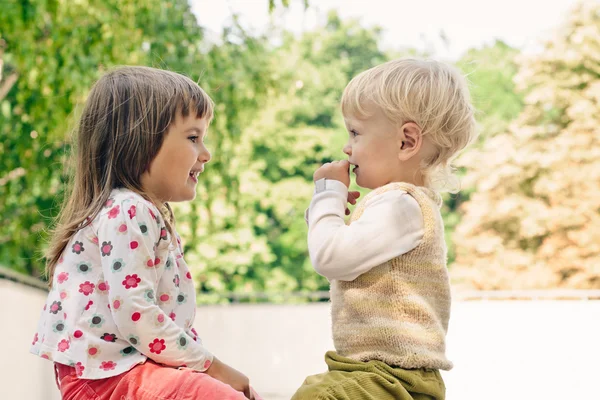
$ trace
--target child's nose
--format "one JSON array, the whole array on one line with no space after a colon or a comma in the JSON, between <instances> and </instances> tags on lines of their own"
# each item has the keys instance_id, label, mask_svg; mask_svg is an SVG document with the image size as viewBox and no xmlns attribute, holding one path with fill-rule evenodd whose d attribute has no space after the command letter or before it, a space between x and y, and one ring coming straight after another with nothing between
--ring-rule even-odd
<instances>
[{"instance_id":1,"label":"child's nose","mask_svg":"<svg viewBox=\"0 0 600 400\"><path fill-rule=\"evenodd\" d=\"M347 144L343 147L343 151L346 155L350 156L352 152L351 150L351 146L348 144Z\"/></svg>"},{"instance_id":2,"label":"child's nose","mask_svg":"<svg viewBox=\"0 0 600 400\"><path fill-rule=\"evenodd\" d=\"M198 158L198 160L202 162L203 163L208 163L211 159L211 153L207 150L209 149L203 149L205 150L201 152Z\"/></svg>"}]
</instances>

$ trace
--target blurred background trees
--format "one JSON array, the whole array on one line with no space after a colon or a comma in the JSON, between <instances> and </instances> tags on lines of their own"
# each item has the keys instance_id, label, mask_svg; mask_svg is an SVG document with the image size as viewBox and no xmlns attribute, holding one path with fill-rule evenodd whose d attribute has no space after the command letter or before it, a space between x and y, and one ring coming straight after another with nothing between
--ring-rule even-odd
<instances>
[{"instance_id":1,"label":"blurred background trees","mask_svg":"<svg viewBox=\"0 0 600 400\"><path fill-rule=\"evenodd\" d=\"M68 5L56 0L30 0L4 6L0 18L0 265L37 277L44 275L42 253L47 231L58 208L67 176L63 163L69 159L71 131L90 85L108 68L125 64L147 65L185 73L207 90L216 103L216 113L207 142L214 156L200 182L196 202L175 205L179 230L185 242L186 258L194 271L201 302L225 301L222 295L265 293L270 301L282 301L285 293L327 290L328 282L313 271L307 256L304 214L312 193L312 173L319 164L343 156L341 151L346 135L338 104L344 86L356 73L396 56L419 53L413 49L382 50L380 29L363 27L358 21L343 20L332 11L323 25L297 36L285 31L277 42L267 36L248 33L235 19L215 38L208 39L185 0L109 0L99 3L86 0ZM598 103L600 98L600 18L598 5L581 3L539 53L525 57L502 41L467 51L456 63L469 77L482 131L480 141L460 159L464 190L458 195L446 195L444 206L451 272L460 287L493 289L502 288L599 287L600 249L600 220ZM264 1L265 8L287 7L287 1Z\"/></svg>"}]
</instances>

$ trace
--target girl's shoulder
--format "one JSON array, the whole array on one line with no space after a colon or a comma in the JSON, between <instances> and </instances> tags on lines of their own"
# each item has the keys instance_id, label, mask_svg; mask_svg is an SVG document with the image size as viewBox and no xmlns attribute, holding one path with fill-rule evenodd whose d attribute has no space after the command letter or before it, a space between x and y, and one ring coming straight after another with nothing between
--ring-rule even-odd
<instances>
[{"instance_id":1,"label":"girl's shoulder","mask_svg":"<svg viewBox=\"0 0 600 400\"><path fill-rule=\"evenodd\" d=\"M138 211L144 211L144 214L149 213L153 219L161 219L162 215L157 207L151 202L138 193L128 189L122 188L113 189L113 190L101 210L95 218L96 222L107 218L111 219L122 213L127 215L131 218L139 215Z\"/></svg>"}]
</instances>

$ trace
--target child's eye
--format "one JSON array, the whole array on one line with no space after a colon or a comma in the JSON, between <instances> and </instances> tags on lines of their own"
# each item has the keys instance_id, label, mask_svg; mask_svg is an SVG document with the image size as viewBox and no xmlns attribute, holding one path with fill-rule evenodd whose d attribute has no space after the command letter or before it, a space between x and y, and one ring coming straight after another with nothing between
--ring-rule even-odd
<instances>
[{"instance_id":1,"label":"child's eye","mask_svg":"<svg viewBox=\"0 0 600 400\"><path fill-rule=\"evenodd\" d=\"M351 135L354 137L358 136L358 132L357 131L352 129L353 130L350 130Z\"/></svg>"},{"instance_id":2,"label":"child's eye","mask_svg":"<svg viewBox=\"0 0 600 400\"><path fill-rule=\"evenodd\" d=\"M187 138L191 141L193 142L191 143L197 143L199 136L191 136Z\"/></svg>"}]
</instances>

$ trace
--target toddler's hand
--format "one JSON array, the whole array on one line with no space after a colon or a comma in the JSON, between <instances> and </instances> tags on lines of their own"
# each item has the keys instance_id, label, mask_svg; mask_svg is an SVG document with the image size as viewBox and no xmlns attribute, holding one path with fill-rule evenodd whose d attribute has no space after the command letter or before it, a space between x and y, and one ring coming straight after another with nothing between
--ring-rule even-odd
<instances>
[{"instance_id":1,"label":"toddler's hand","mask_svg":"<svg viewBox=\"0 0 600 400\"><path fill-rule=\"evenodd\" d=\"M254 393L250 386L248 377L247 377L240 372L229 366L223 363L215 357L212 364L205 372L209 376L229 385L234 389L243 393L248 399L253 400L255 399Z\"/></svg>"},{"instance_id":2,"label":"toddler's hand","mask_svg":"<svg viewBox=\"0 0 600 400\"><path fill-rule=\"evenodd\" d=\"M349 204L355 205L357 201L358 197L360 197L360 192L356 191L349 191L348 194L347 200ZM345 213L347 215L351 214L349 208L346 208Z\"/></svg>"},{"instance_id":3,"label":"toddler's hand","mask_svg":"<svg viewBox=\"0 0 600 400\"><path fill-rule=\"evenodd\" d=\"M313 179L315 182L323 178L334 180L337 180L343 183L349 188L350 180L349 171L350 163L346 160L342 160L340 161L334 161L330 163L326 163L316 170L313 176Z\"/></svg>"}]
</instances>

